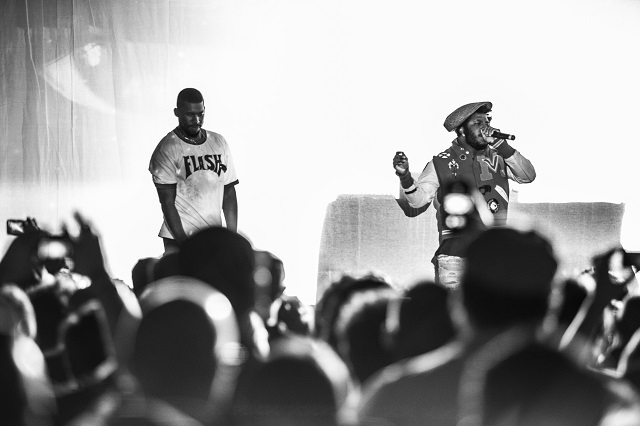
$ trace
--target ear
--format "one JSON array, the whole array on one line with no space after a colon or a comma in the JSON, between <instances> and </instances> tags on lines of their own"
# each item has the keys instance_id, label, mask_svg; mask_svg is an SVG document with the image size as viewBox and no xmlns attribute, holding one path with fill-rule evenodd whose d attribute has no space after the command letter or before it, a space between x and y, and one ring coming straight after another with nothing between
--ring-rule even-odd
<instances>
[{"instance_id":1,"label":"ear","mask_svg":"<svg viewBox=\"0 0 640 426\"><path fill-rule=\"evenodd\" d=\"M174 108L174 115L177 117L179 117L178 110L178 108Z\"/></svg>"}]
</instances>

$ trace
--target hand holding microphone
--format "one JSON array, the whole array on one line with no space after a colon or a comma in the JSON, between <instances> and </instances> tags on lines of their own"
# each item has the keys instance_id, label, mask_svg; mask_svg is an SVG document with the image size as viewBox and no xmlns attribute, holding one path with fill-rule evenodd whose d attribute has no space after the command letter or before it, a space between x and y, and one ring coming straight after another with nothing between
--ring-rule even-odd
<instances>
[{"instance_id":1,"label":"hand holding microphone","mask_svg":"<svg viewBox=\"0 0 640 426\"><path fill-rule=\"evenodd\" d=\"M490 126L486 126L480 131L485 139L490 145L494 145L496 143L500 140L504 139L505 140L514 140L516 136L505 133L500 132L500 130Z\"/></svg>"}]
</instances>

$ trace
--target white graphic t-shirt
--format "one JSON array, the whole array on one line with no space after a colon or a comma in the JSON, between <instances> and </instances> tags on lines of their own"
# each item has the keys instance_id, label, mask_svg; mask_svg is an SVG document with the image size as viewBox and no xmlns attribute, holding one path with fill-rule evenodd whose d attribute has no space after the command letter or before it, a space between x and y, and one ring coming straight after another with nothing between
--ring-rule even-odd
<instances>
[{"instance_id":1,"label":"white graphic t-shirt","mask_svg":"<svg viewBox=\"0 0 640 426\"><path fill-rule=\"evenodd\" d=\"M229 147L223 136L214 132L206 131L206 140L199 144L190 143L179 138L174 131L170 131L158 144L151 157L149 168L154 184L176 184L176 197L175 204L187 236L207 227L222 225L222 204L225 185L238 183L236 172ZM165 219L159 233L160 237L173 238Z\"/></svg>"}]
</instances>

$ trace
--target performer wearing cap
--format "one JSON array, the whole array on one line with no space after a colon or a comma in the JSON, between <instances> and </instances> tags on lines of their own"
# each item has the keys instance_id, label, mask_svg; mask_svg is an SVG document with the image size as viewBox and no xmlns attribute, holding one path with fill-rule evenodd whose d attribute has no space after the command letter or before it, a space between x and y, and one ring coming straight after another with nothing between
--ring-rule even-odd
<instances>
[{"instance_id":1,"label":"performer wearing cap","mask_svg":"<svg viewBox=\"0 0 640 426\"><path fill-rule=\"evenodd\" d=\"M464 266L464 256L468 239L462 238L446 226L443 220L444 214L442 206L444 190L457 180L465 181L472 189L480 192L486 203L486 209L492 214L494 226L506 225L509 196L509 179L519 183L531 183L536 177L535 169L529 160L508 144L506 140L493 137L493 133L498 130L490 126L492 102L477 102L464 105L456 109L445 119L444 126L448 132L455 131L456 137L449 148L434 156L416 180L411 175L407 156L402 152L397 152L393 159L393 164L410 207L421 208L433 201L438 224L439 238L439 246L432 259L435 269L435 280L451 288L457 288Z\"/></svg>"}]
</instances>

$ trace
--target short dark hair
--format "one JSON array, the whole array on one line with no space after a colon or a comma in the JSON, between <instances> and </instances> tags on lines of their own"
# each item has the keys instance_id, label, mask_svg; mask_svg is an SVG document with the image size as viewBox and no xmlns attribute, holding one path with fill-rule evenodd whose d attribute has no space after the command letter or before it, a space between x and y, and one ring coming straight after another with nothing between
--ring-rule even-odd
<instances>
[{"instance_id":1,"label":"short dark hair","mask_svg":"<svg viewBox=\"0 0 640 426\"><path fill-rule=\"evenodd\" d=\"M216 330L203 309L191 301L183 300L173 300L159 306L146 313L139 326L133 352L133 368L143 390L151 395L162 398L178 397L206 399L209 395L211 384L217 368L216 357L212 355L212 349L217 337Z\"/></svg>"},{"instance_id":2,"label":"short dark hair","mask_svg":"<svg viewBox=\"0 0 640 426\"><path fill-rule=\"evenodd\" d=\"M255 283L254 279L255 261L255 255L251 243L240 234L221 226L205 228L191 235L180 248L178 259L178 267L182 274L205 282L224 294L229 300L237 315L241 317L248 315L255 305Z\"/></svg>"},{"instance_id":3,"label":"short dark hair","mask_svg":"<svg viewBox=\"0 0 640 426\"><path fill-rule=\"evenodd\" d=\"M521 230L505 227L495 227L484 231L470 243L467 249L467 262L460 286L462 292L464 305L471 318L479 325L510 325L518 322L543 319L548 309L548 301L558 264L554 254L552 244L541 234L533 230Z\"/></svg>"},{"instance_id":4,"label":"short dark hair","mask_svg":"<svg viewBox=\"0 0 640 426\"><path fill-rule=\"evenodd\" d=\"M178 93L177 100L176 104L178 108L184 103L199 103L204 102L203 96L202 96L201 92L194 88L186 88Z\"/></svg>"},{"instance_id":5,"label":"short dark hair","mask_svg":"<svg viewBox=\"0 0 640 426\"><path fill-rule=\"evenodd\" d=\"M340 310L350 297L359 292L364 291L388 288L392 288L390 284L385 277L370 273L360 277L353 276L346 274L338 280L331 283L317 302L315 310L314 333L316 337L329 343L334 350L337 346L337 342L335 332L335 326Z\"/></svg>"}]
</instances>

